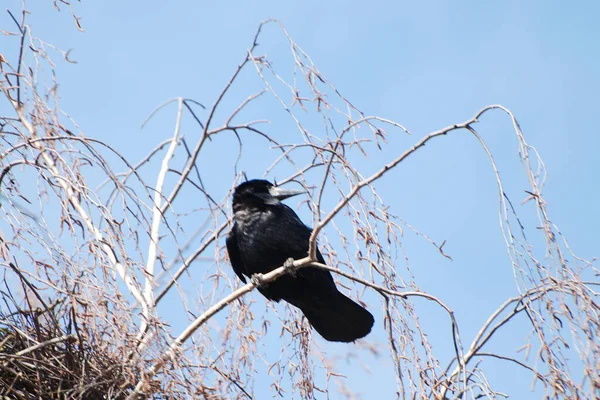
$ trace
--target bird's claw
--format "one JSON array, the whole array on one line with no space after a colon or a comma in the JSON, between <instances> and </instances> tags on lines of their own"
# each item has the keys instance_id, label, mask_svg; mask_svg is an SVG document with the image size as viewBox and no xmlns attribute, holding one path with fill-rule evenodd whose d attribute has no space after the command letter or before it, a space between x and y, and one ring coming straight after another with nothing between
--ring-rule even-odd
<instances>
[{"instance_id":1,"label":"bird's claw","mask_svg":"<svg viewBox=\"0 0 600 400\"><path fill-rule=\"evenodd\" d=\"M253 274L250 279L252 284L253 284L257 287L263 287L266 285L264 281L264 275L260 273L255 273L257 274Z\"/></svg>"},{"instance_id":2,"label":"bird's claw","mask_svg":"<svg viewBox=\"0 0 600 400\"><path fill-rule=\"evenodd\" d=\"M293 277L297 276L296 275L297 270L295 266L294 265L294 261L296 261L292 258L287 258L283 265L283 266L289 274Z\"/></svg>"}]
</instances>

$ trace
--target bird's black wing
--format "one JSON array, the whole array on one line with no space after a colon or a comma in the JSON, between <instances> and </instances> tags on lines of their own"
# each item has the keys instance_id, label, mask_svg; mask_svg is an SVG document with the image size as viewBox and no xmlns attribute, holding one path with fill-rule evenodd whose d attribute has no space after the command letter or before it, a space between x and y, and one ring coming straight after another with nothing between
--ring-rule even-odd
<instances>
[{"instance_id":1,"label":"bird's black wing","mask_svg":"<svg viewBox=\"0 0 600 400\"><path fill-rule=\"evenodd\" d=\"M285 248L290 252L290 256L295 259L299 259L307 256L309 248L309 240L312 233L312 229L305 225L291 208L285 204L281 204L280 212L284 215L278 221L285 221L285 235L281 235L285 240ZM299 275L311 280L314 284L319 283L331 289L335 288L334 280L330 272L319 268L310 267L299 270ZM317 262L324 264L326 263L318 247L316 252ZM318 290L326 290L323 286Z\"/></svg>"},{"instance_id":2,"label":"bird's black wing","mask_svg":"<svg viewBox=\"0 0 600 400\"><path fill-rule=\"evenodd\" d=\"M236 227L234 226L227 236L226 243L228 253L233 270L243 283L246 283L246 279L243 273L245 271L245 267L240 255L237 240L236 233Z\"/></svg>"}]
</instances>

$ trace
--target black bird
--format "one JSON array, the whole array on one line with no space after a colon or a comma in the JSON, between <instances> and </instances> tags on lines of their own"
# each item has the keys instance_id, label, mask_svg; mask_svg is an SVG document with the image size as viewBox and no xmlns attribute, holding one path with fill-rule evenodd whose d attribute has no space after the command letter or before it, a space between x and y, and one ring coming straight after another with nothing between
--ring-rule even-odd
<instances>
[{"instance_id":1,"label":"black bird","mask_svg":"<svg viewBox=\"0 0 600 400\"><path fill-rule=\"evenodd\" d=\"M308 256L309 240L312 230L303 223L292 209L279 201L304 192L287 190L276 187L266 180L250 180L238 186L235 190L233 196L234 225L226 240L227 249L232 266L238 277L245 283L247 278L259 273L267 273L283 265L289 258L300 259ZM314 267L303 267L294 274L287 274L266 285L257 287L259 291L267 298L278 302L282 299L299 308L317 332L328 341L350 342L368 335L374 322L372 314L364 308L338 291L330 272ZM323 257L317 248L317 262L325 264Z\"/></svg>"}]
</instances>

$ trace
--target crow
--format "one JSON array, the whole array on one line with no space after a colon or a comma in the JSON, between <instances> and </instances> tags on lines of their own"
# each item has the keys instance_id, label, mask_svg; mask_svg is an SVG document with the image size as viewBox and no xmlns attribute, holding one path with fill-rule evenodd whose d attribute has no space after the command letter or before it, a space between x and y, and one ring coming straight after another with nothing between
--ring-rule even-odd
<instances>
[{"instance_id":1,"label":"crow","mask_svg":"<svg viewBox=\"0 0 600 400\"><path fill-rule=\"evenodd\" d=\"M226 244L231 264L235 273L244 283L255 274L267 273L285 264L289 258L300 259L307 256L312 229L306 226L292 209L280 201L303 192L282 189L265 180L256 179L240 184L234 191L233 198L234 226L227 236ZM330 272L316 267L304 267L292 274L286 274L272 282L258 287L259 292L268 299L278 302L284 300L300 309L313 327L327 341L350 342L365 336L370 332L374 322L372 314L354 301L339 292ZM325 264L324 258L317 248L316 254L318 262Z\"/></svg>"}]
</instances>

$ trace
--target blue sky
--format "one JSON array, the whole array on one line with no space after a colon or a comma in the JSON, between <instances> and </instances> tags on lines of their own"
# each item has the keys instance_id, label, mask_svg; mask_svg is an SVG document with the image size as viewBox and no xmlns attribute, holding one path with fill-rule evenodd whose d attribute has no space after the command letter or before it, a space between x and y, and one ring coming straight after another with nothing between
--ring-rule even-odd
<instances>
[{"instance_id":1,"label":"blue sky","mask_svg":"<svg viewBox=\"0 0 600 400\"><path fill-rule=\"evenodd\" d=\"M551 216L579 256L590 259L597 255L599 216L597 208L600 140L595 116L600 110L600 56L598 19L600 3L588 1L571 4L556 1L454 2L445 1L295 2L266 1L228 2L156 2L144 4L85 1L74 8L86 32L78 33L66 8L58 14L50 7L32 7L31 23L37 30L37 35L63 49L73 49L71 56L78 64L59 64L57 70L63 107L87 135L107 141L135 161L144 155L154 144L172 134L174 108L141 131L140 125L156 106L178 95L210 105L244 56L259 22L272 17L279 19L299 46L308 53L319 69L355 106L369 115L377 115L402 123L413 135L390 137L390 149L380 157L387 160L405 150L428 132L469 119L483 106L499 103L509 108L518 119L528 142L538 150L549 171L544 193ZM376 185L394 212L437 241L448 240L445 249L455 261L447 261L421 241L406 234L403 245L420 288L440 297L457 312L464 344L468 344L489 314L517 291L498 222L497 195L493 174L484 152L470 134L463 132L436 141L407 161L396 173ZM509 119L499 112L486 115L477 127L494 154L514 205L524 200L527 188L517 156L518 147ZM488 370L490 380L515 398L528 398L531 379L521 369L494 363ZM393 398L395 385L389 362L378 360L386 371L351 382L367 398ZM431 341L443 348L449 322L437 311L417 301L421 322L431 333ZM274 24L265 29L265 53L275 58L289 51L284 38ZM272 118L272 127L286 126L282 116L257 107L255 119ZM513 355L517 348L509 332L493 344ZM238 87L230 104L235 104L256 89L256 82ZM260 175L262 160L244 156L242 168ZM526 204L519 209L533 233L536 221L534 209ZM208 177L216 189L227 189L233 175ZM218 150L201 161L208 165L220 161ZM354 364L343 371L350 376L361 377ZM257 384L255 392L268 397L270 390ZM304 210L303 218L310 222L311 215ZM381 164L364 165L366 171ZM366 161L377 163L379 156Z\"/></svg>"}]
</instances>

